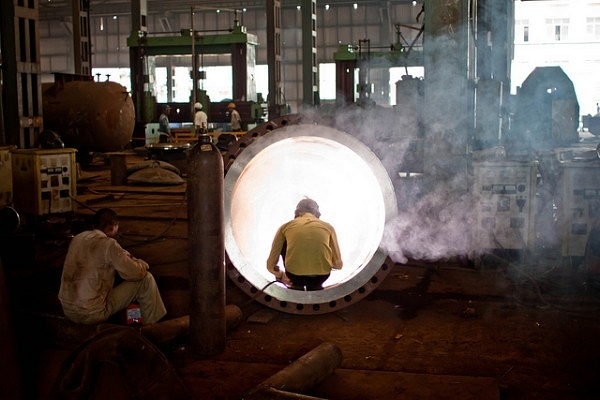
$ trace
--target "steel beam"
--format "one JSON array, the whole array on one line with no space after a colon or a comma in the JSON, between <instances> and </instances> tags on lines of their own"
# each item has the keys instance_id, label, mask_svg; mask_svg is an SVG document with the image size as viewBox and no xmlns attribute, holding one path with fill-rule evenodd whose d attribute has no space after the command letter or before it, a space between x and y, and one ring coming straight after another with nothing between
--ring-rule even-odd
<instances>
[{"instance_id":1,"label":"steel beam","mask_svg":"<svg viewBox=\"0 0 600 400\"><path fill-rule=\"evenodd\" d=\"M39 48L38 9L38 1L23 2L14 0L0 2L2 70L3 87L2 92L2 102L4 114L4 143L24 148L36 147L38 135L43 130L41 82L41 73Z\"/></svg>"}]
</instances>

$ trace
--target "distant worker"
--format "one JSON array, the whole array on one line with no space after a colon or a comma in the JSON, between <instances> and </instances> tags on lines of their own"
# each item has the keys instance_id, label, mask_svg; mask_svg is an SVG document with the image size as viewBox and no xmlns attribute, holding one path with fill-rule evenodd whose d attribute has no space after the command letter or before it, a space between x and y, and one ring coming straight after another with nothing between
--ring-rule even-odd
<instances>
[{"instance_id":1,"label":"distant worker","mask_svg":"<svg viewBox=\"0 0 600 400\"><path fill-rule=\"evenodd\" d=\"M304 198L297 204L294 219L284 224L277 230L272 243L271 251L267 260L267 268L275 277L293 289L302 290L322 290L322 284L329 278L332 269L341 269L343 265L336 233L332 225L319 219L320 215L318 203L309 198ZM277 265L280 255L282 255L285 272Z\"/></svg>"},{"instance_id":2,"label":"distant worker","mask_svg":"<svg viewBox=\"0 0 600 400\"><path fill-rule=\"evenodd\" d=\"M171 134L170 124L168 116L170 113L171 108L168 104L162 107L162 112L159 118L159 125L158 129L159 133L159 143L168 143L173 142L173 138Z\"/></svg>"},{"instance_id":3,"label":"distant worker","mask_svg":"<svg viewBox=\"0 0 600 400\"><path fill-rule=\"evenodd\" d=\"M150 272L148 263L132 256L129 252L123 249L115 239L119 226L118 216L114 210L107 208L102 208L94 216L93 230L84 231L75 236L70 243L64 263L60 288L58 296L66 317L75 323L90 324L103 322L136 300L140 305L142 324L153 324L167 314L154 278ZM114 286L117 273L124 281Z\"/></svg>"},{"instance_id":4,"label":"distant worker","mask_svg":"<svg viewBox=\"0 0 600 400\"><path fill-rule=\"evenodd\" d=\"M232 102L228 104L228 111L230 115L230 120L231 128L230 128L232 132L238 132L242 131L241 122L241 118L239 113L236 109L236 104Z\"/></svg>"},{"instance_id":5,"label":"distant worker","mask_svg":"<svg viewBox=\"0 0 600 400\"><path fill-rule=\"evenodd\" d=\"M197 135L206 134L208 131L207 123L208 119L207 114L202 110L203 106L201 102L196 102L194 105L195 112L194 117L194 133L197 137Z\"/></svg>"}]
</instances>

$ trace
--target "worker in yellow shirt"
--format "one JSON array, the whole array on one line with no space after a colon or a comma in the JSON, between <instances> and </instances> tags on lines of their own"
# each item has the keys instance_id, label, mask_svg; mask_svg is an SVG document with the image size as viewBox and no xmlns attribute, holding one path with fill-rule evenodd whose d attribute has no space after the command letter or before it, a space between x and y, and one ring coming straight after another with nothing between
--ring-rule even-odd
<instances>
[{"instance_id":1,"label":"worker in yellow shirt","mask_svg":"<svg viewBox=\"0 0 600 400\"><path fill-rule=\"evenodd\" d=\"M311 198L304 198L297 205L294 218L284 224L277 230L272 243L271 251L267 260L267 268L275 277L293 289L304 290L321 290L323 284L329 277L332 269L341 269L343 265L336 233L332 225L320 219L319 205ZM277 264L280 256L282 257L285 270L281 269Z\"/></svg>"}]
</instances>

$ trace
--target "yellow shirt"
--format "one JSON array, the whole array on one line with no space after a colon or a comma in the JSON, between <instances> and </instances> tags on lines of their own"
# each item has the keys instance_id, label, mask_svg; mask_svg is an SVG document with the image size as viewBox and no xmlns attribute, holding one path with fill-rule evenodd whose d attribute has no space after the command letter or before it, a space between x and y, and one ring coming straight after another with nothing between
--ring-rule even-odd
<instances>
[{"instance_id":1,"label":"yellow shirt","mask_svg":"<svg viewBox=\"0 0 600 400\"><path fill-rule=\"evenodd\" d=\"M279 228L274 237L270 254L267 261L267 269L276 275L275 267L285 244L286 248L284 266L286 270L297 275L328 275L332 268L339 269L343 265L336 234L332 225L319 219L310 213L306 213L284 224Z\"/></svg>"}]
</instances>

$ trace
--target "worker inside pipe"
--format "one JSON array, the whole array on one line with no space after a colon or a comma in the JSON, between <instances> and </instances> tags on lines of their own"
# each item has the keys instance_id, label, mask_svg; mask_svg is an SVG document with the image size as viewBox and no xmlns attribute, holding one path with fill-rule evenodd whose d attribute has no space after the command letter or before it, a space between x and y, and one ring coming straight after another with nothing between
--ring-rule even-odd
<instances>
[{"instance_id":1,"label":"worker inside pipe","mask_svg":"<svg viewBox=\"0 0 600 400\"><path fill-rule=\"evenodd\" d=\"M316 201L310 198L304 198L297 204L293 219L280 226L274 237L267 263L267 268L277 279L285 284L291 289L309 291L323 289L323 284L329 277L332 269L341 269L343 265L341 254L336 233L332 225L320 219L319 207ZM280 258L283 260L284 270L277 265Z\"/></svg>"}]
</instances>

